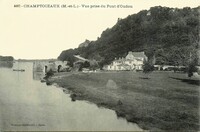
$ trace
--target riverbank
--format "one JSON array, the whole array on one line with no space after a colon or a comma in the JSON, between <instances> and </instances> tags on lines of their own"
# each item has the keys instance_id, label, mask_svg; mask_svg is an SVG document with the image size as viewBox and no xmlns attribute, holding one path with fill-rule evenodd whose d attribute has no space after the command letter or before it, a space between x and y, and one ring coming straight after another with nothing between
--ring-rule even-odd
<instances>
[{"instance_id":1,"label":"riverbank","mask_svg":"<svg viewBox=\"0 0 200 132\"><path fill-rule=\"evenodd\" d=\"M149 79L145 79L143 73L137 72L108 72L90 73L72 72L70 73L61 73L57 74L48 80L51 83L57 83L61 87L68 89L71 93L72 100L86 100L96 104L100 107L104 107L115 110L118 117L122 117L127 119L128 121L136 123L142 128L146 130L190 130L199 130L199 82L197 79L194 84L183 80L187 78L185 74L168 72L155 72L149 75Z\"/></svg>"}]
</instances>

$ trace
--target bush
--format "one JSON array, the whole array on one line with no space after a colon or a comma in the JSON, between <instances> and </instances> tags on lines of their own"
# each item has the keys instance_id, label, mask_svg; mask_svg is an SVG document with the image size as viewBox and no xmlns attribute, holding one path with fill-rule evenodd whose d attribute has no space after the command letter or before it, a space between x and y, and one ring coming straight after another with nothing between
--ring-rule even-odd
<instances>
[{"instance_id":1,"label":"bush","mask_svg":"<svg viewBox=\"0 0 200 132\"><path fill-rule=\"evenodd\" d=\"M198 70L198 69L194 63L190 63L188 67L188 69L187 74L188 72L188 77L192 77L193 76L193 72L197 72Z\"/></svg>"},{"instance_id":2,"label":"bush","mask_svg":"<svg viewBox=\"0 0 200 132\"><path fill-rule=\"evenodd\" d=\"M52 69L50 69L46 74L46 78L48 78L54 75L54 73Z\"/></svg>"},{"instance_id":3,"label":"bush","mask_svg":"<svg viewBox=\"0 0 200 132\"><path fill-rule=\"evenodd\" d=\"M148 73L152 72L154 70L154 66L147 62L145 62L143 66L143 73L147 74Z\"/></svg>"}]
</instances>

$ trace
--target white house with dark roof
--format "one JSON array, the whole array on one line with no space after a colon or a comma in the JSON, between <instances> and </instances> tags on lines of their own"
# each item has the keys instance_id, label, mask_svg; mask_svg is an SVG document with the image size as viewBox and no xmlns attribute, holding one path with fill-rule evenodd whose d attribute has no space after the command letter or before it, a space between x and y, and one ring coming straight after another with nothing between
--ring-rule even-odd
<instances>
[{"instance_id":1,"label":"white house with dark roof","mask_svg":"<svg viewBox=\"0 0 200 132\"><path fill-rule=\"evenodd\" d=\"M103 66L105 67L102 69L107 70L142 70L142 67L145 60L147 60L147 57L144 52L135 52L129 51L126 57L124 58L115 59L110 65Z\"/></svg>"}]
</instances>

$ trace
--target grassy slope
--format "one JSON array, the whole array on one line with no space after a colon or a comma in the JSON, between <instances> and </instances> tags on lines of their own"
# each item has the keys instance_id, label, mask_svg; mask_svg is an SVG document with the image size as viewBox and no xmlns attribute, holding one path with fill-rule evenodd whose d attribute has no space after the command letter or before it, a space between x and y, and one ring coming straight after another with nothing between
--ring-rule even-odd
<instances>
[{"instance_id":1,"label":"grassy slope","mask_svg":"<svg viewBox=\"0 0 200 132\"><path fill-rule=\"evenodd\" d=\"M186 75L178 73L177 74L168 72L162 73L156 72L149 75L150 79L143 79L140 77L144 77L143 73L129 72L118 72L114 73L89 73L73 74L70 76L62 77L62 79L55 79L54 77L54 82L57 82L60 86L68 88L79 96L76 98L87 100L97 104L97 105L106 107L115 110L119 117L125 117L129 121L134 122L144 129L157 130L199 130L199 91L200 87L196 85L189 84L180 80L174 79L168 77L182 78L186 78ZM113 89L105 86L110 79L117 83L117 89ZM121 100L122 104L117 101Z\"/></svg>"}]
</instances>

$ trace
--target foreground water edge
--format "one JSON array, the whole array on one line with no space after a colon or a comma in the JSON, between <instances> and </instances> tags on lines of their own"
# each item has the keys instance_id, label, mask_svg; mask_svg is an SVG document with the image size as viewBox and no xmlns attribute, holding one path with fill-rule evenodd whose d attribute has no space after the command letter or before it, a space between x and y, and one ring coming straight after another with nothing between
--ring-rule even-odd
<instances>
[{"instance_id":1,"label":"foreground water edge","mask_svg":"<svg viewBox=\"0 0 200 132\"><path fill-rule=\"evenodd\" d=\"M102 108L100 108L94 104L84 101L72 101L68 92L63 92L63 89L53 85L48 87L45 83L41 83L39 79L40 75L34 74L32 70L32 63L16 63L12 68L18 68L25 69L25 72L16 72L9 68L0 68L0 127L2 131L46 131L50 130L57 131L63 131L67 130L71 131L75 130L96 131L106 131L110 130L114 131L118 130L123 131L129 130L130 131L140 131L143 130L135 124L129 123L124 119L118 118L113 110Z\"/></svg>"}]
</instances>

